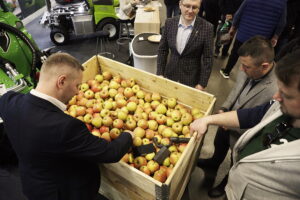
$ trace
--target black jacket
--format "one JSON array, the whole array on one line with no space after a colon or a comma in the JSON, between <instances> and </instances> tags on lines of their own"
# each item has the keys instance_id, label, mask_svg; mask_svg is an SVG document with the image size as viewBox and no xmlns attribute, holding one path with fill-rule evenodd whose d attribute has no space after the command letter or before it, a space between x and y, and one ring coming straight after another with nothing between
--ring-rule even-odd
<instances>
[{"instance_id":1,"label":"black jacket","mask_svg":"<svg viewBox=\"0 0 300 200\"><path fill-rule=\"evenodd\" d=\"M84 123L66 114L51 103L45 100L29 94L26 95L13 92L8 92L0 98L0 116L3 120L5 129L19 160L20 171L24 194L31 200L92 200L97 193L100 185L100 174L97 162L98 163L118 162L128 150L132 144L132 139L129 133L122 133L119 138L110 143L104 140L90 134Z\"/></svg>"}]
</instances>

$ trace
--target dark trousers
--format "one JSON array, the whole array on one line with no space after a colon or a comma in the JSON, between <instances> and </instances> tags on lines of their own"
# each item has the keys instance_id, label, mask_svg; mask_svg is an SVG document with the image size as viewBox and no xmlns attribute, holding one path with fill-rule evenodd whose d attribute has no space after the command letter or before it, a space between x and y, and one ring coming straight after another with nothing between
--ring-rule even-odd
<instances>
[{"instance_id":1,"label":"dark trousers","mask_svg":"<svg viewBox=\"0 0 300 200\"><path fill-rule=\"evenodd\" d=\"M239 41L236 39L235 39L231 52L231 53L228 60L227 64L224 70L224 72L229 74L233 68L237 61L239 57L238 54L238 50L243 43Z\"/></svg>"},{"instance_id":2,"label":"dark trousers","mask_svg":"<svg viewBox=\"0 0 300 200\"><path fill-rule=\"evenodd\" d=\"M179 4L175 4L173 5L166 5L167 11L167 18L173 18L171 17L176 16L180 14Z\"/></svg>"},{"instance_id":3,"label":"dark trousers","mask_svg":"<svg viewBox=\"0 0 300 200\"><path fill-rule=\"evenodd\" d=\"M219 167L224 160L230 147L230 140L229 131L227 131L222 128L218 128L214 141L214 145L215 149L212 159L214 161L216 169L219 168Z\"/></svg>"},{"instance_id":4,"label":"dark trousers","mask_svg":"<svg viewBox=\"0 0 300 200\"><path fill-rule=\"evenodd\" d=\"M223 45L222 51L222 55L225 56L228 54L228 51L232 42L232 38L229 42L229 43L224 45L220 44L220 39L221 35L222 35L220 31L222 27L225 22L225 16L221 16L221 20L220 18L221 23L218 24L216 32L215 50L215 53L219 54L220 53L220 49Z\"/></svg>"}]
</instances>

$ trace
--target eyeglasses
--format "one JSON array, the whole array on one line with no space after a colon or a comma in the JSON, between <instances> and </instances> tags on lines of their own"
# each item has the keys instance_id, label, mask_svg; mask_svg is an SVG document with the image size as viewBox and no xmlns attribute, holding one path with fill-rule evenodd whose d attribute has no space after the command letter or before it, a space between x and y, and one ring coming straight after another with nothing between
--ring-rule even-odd
<instances>
[{"instance_id":1,"label":"eyeglasses","mask_svg":"<svg viewBox=\"0 0 300 200\"><path fill-rule=\"evenodd\" d=\"M271 133L266 133L268 134L264 135L263 140L262 142L264 147L269 148L270 148L271 144L276 140L283 137L291 127L287 122L282 122L278 124L277 124L275 128L275 132Z\"/></svg>"},{"instance_id":2,"label":"eyeglasses","mask_svg":"<svg viewBox=\"0 0 300 200\"><path fill-rule=\"evenodd\" d=\"M195 11L199 9L199 7L198 6L194 6L186 4L184 4L182 3L183 8L184 7L188 10L192 8L193 11Z\"/></svg>"}]
</instances>

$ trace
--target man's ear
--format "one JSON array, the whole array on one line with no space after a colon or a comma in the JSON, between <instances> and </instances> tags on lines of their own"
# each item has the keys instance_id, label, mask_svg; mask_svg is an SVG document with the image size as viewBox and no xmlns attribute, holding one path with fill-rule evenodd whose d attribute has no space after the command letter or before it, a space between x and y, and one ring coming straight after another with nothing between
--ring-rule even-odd
<instances>
[{"instance_id":1,"label":"man's ear","mask_svg":"<svg viewBox=\"0 0 300 200\"><path fill-rule=\"evenodd\" d=\"M265 62L264 61L261 65L263 69L264 70L268 70L270 65L271 65L271 63Z\"/></svg>"},{"instance_id":2,"label":"man's ear","mask_svg":"<svg viewBox=\"0 0 300 200\"><path fill-rule=\"evenodd\" d=\"M57 80L57 87L60 89L64 87L66 79L66 75L60 75Z\"/></svg>"}]
</instances>

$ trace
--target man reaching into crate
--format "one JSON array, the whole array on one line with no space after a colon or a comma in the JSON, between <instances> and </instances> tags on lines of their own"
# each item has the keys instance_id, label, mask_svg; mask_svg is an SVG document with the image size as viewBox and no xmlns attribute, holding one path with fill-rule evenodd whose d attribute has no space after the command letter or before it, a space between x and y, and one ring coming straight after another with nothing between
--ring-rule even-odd
<instances>
[{"instance_id":1,"label":"man reaching into crate","mask_svg":"<svg viewBox=\"0 0 300 200\"><path fill-rule=\"evenodd\" d=\"M186 85L202 90L206 87L211 73L211 69L213 61L213 25L201 18L197 16L200 6L201 0L183 0L179 2L181 15L166 20L165 26L159 46L158 52L157 69L157 74L165 77L174 81L177 81ZM170 60L167 62L169 51L171 51Z\"/></svg>"},{"instance_id":2,"label":"man reaching into crate","mask_svg":"<svg viewBox=\"0 0 300 200\"><path fill-rule=\"evenodd\" d=\"M300 171L300 153L299 149L300 143L300 59L300 49L288 54L279 61L276 66L275 71L277 78L278 90L273 97L275 101L254 108L244 109L239 109L235 111L227 112L202 118L195 121L190 125L191 133L197 132L196 138L198 138L207 131L208 125L214 125L250 129L241 136L234 147L233 152L233 166L229 173L228 183L226 187L226 194L229 199L272 199L276 200L291 199L300 199L300 194L299 189L300 181L299 177Z\"/></svg>"},{"instance_id":3,"label":"man reaching into crate","mask_svg":"<svg viewBox=\"0 0 300 200\"><path fill-rule=\"evenodd\" d=\"M275 66L274 59L275 55L274 50L270 41L264 37L260 36L256 36L246 41L240 48L238 52L240 58L241 64L240 70L238 74L236 83L225 101L221 107L219 113L245 108L251 108L270 101L274 93L277 91L276 78L274 70ZM199 159L197 165L205 170L206 172L208 168L210 172L213 169L214 179L219 167L225 158L230 147L232 148L239 137L245 130L236 129L232 130L223 127L219 127L214 140L215 151L211 159ZM213 198L221 196L225 194L225 187L227 183L228 175L226 175L218 186L209 190L208 195ZM210 185L208 180L206 185Z\"/></svg>"},{"instance_id":4,"label":"man reaching into crate","mask_svg":"<svg viewBox=\"0 0 300 200\"><path fill-rule=\"evenodd\" d=\"M79 120L64 113L66 106L65 104L78 92L78 86L81 82L83 68L75 58L65 53L58 53L50 56L43 65L41 69L40 78L37 87L28 94L22 94L14 92L9 92L3 95L0 99L0 116L4 122L4 127L13 148L16 152L18 158L22 184L24 194L30 200L86 200L107 199L104 197L99 197L98 192L100 184L100 172L98 167L98 163L103 163L118 162L129 149L132 145L132 141L133 133L124 132L118 138L111 142L105 140L90 134L85 124Z\"/></svg>"}]
</instances>

